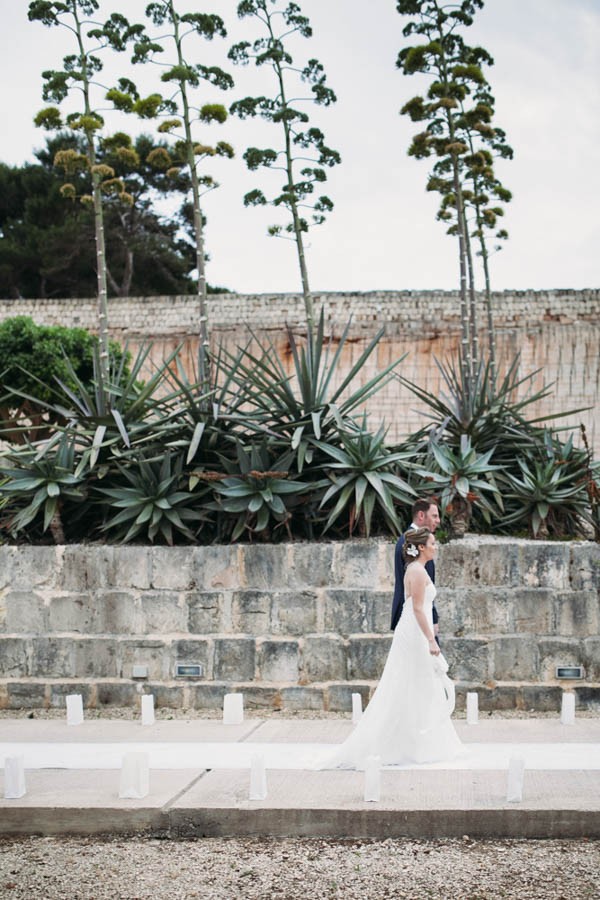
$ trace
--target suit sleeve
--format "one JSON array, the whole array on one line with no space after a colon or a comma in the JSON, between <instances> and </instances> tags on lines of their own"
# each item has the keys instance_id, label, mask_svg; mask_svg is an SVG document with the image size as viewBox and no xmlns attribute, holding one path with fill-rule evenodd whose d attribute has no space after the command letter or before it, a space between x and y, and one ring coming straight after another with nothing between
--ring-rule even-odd
<instances>
[{"instance_id":1,"label":"suit sleeve","mask_svg":"<svg viewBox=\"0 0 600 900\"><path fill-rule=\"evenodd\" d=\"M397 542L395 549L394 566L395 564L395 583L392 610L391 629L394 630L399 620L404 603L404 577L405 567L402 552L402 547L404 543L404 538L402 535Z\"/></svg>"},{"instance_id":2,"label":"suit sleeve","mask_svg":"<svg viewBox=\"0 0 600 900\"><path fill-rule=\"evenodd\" d=\"M432 559L426 564L425 568L434 584L435 584L435 565ZM432 616L434 625L439 623L439 619L438 612L434 601L432 608Z\"/></svg>"}]
</instances>

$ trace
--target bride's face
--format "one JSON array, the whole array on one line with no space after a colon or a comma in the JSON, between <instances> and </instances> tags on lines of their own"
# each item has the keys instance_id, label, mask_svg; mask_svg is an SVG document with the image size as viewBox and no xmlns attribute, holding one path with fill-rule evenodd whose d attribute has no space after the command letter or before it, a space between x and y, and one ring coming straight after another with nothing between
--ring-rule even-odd
<instances>
[{"instance_id":1,"label":"bride's face","mask_svg":"<svg viewBox=\"0 0 600 900\"><path fill-rule=\"evenodd\" d=\"M432 533L427 540L426 544L421 548L421 558L423 562L427 562L435 558L437 551L437 545L435 537Z\"/></svg>"}]
</instances>

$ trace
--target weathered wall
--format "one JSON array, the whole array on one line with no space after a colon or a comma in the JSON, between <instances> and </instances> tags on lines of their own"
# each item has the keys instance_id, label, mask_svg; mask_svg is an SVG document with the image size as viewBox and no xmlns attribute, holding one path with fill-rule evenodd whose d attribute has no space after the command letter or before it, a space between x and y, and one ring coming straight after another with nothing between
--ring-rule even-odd
<instances>
[{"instance_id":1,"label":"weathered wall","mask_svg":"<svg viewBox=\"0 0 600 900\"><path fill-rule=\"evenodd\" d=\"M494 314L500 360L506 363L521 353L520 375L542 369L531 385L538 390L544 382L555 384L551 396L531 407L531 414L546 415L587 406L592 408L563 421L576 429L584 421L596 453L600 455L600 307L600 290L508 291L494 293ZM364 292L315 294L316 309L323 307L329 332L337 339L351 314L353 318L350 338L343 355L341 376L350 369L376 331L385 324L386 336L358 377L364 383L384 366L408 353L399 370L404 376L437 395L443 388L433 358L443 359L458 346L460 328L458 293L451 291ZM152 337L154 344L147 370L183 341L183 357L190 372L197 349L198 306L192 297L112 298L109 315L111 332L117 340L128 341L132 350ZM208 301L212 343L223 342L231 351L248 340L250 327L260 335L268 334L284 359L289 356L284 324L300 329L305 316L300 295L230 295L211 296ZM94 330L96 326L96 300L0 300L0 320L19 314L31 315L38 323L78 325ZM374 425L384 418L390 427L389 440L398 440L424 423L415 396L395 379L367 404ZM486 318L480 301L480 323Z\"/></svg>"},{"instance_id":2,"label":"weathered wall","mask_svg":"<svg viewBox=\"0 0 600 900\"><path fill-rule=\"evenodd\" d=\"M179 548L113 547L97 545L54 547L0 547L0 708L62 706L66 693L81 692L88 706L132 705L141 691L153 691L158 706L195 708L219 707L225 691L243 689L247 705L346 710L353 690L367 698L381 672L390 643L389 623L393 570L393 543L375 540L312 544L250 545ZM555 665L585 665L587 679L576 686L580 706L600 705L600 546L589 543L545 543L474 537L442 546L438 566L439 605L443 647L459 689L459 704L468 688L479 690L481 708L558 709L562 687L554 678ZM201 663L205 675L198 680L175 679L174 666L177 661ZM148 665L149 677L143 684L132 679L132 666Z\"/></svg>"}]
</instances>

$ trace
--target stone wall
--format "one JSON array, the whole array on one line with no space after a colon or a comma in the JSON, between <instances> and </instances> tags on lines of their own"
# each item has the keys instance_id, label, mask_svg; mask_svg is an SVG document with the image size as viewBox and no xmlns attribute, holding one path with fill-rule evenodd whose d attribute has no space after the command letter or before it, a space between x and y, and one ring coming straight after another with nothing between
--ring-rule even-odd
<instances>
[{"instance_id":1,"label":"stone wall","mask_svg":"<svg viewBox=\"0 0 600 900\"><path fill-rule=\"evenodd\" d=\"M358 691L366 702L381 672L390 643L389 623L393 572L393 543L372 541L165 548L70 545L63 547L0 547L0 708L63 706L66 693L80 692L89 707L134 705L140 692L151 691L160 707L218 708L226 691L243 689L247 706L312 709L349 709L351 692ZM585 681L574 684L580 706L600 706L600 546L589 543L547 543L471 537L442 546L438 566L439 607L443 647L458 687L459 707L467 690L478 690L481 708L557 709L564 684L555 679L555 665L584 665ZM194 679L175 677L175 663L200 663L203 677ZM140 682L132 677L134 665L148 667L148 677Z\"/></svg>"},{"instance_id":2,"label":"stone wall","mask_svg":"<svg viewBox=\"0 0 600 900\"><path fill-rule=\"evenodd\" d=\"M506 364L520 353L520 376L541 370L529 385L537 391L545 382L554 384L551 395L530 408L532 415L549 415L586 406L591 408L561 421L575 428L583 421L596 452L600 456L600 312L600 290L508 291L494 293L493 300L499 359ZM388 291L384 292L314 294L316 310L323 308L328 331L336 341L351 314L350 338L342 354L340 378L347 373L378 329L385 325L385 337L357 379L364 384L380 369L408 353L399 370L402 375L437 395L444 389L433 357L443 360L457 348L460 333L459 298L456 291ZM115 298L110 301L109 321L113 337L135 348L152 338L153 346L147 362L148 372L181 342L183 362L191 373L197 348L198 309L194 297L154 297L146 298ZM208 297L212 345L222 342L231 351L248 341L251 327L256 334L269 336L283 359L290 359L284 324L300 329L305 318L301 295L247 295L227 294ZM0 321L14 315L31 315L38 323L80 325L94 331L97 321L96 300L45 300L0 300ZM386 419L390 440L398 440L423 424L415 396L395 379L367 403L373 426ZM480 323L486 321L480 297ZM485 346L485 332L480 330L480 340Z\"/></svg>"}]
</instances>

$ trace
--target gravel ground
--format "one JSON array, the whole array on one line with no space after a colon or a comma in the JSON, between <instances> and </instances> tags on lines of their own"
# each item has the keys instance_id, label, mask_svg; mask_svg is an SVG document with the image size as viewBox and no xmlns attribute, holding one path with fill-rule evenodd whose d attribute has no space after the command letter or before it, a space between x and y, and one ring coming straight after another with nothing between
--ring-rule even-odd
<instances>
[{"instance_id":1,"label":"gravel ground","mask_svg":"<svg viewBox=\"0 0 600 900\"><path fill-rule=\"evenodd\" d=\"M327 711L292 709L251 708L245 707L244 712L245 718L263 719L304 719L309 720L332 719L351 719L351 713L344 711ZM223 714L221 709L204 710L157 708L154 713L157 720L221 719ZM560 711L511 710L478 711L480 719L560 719ZM140 708L128 708L111 707L100 709L84 709L84 719L116 719L134 720L140 717ZM29 710L25 709L13 710L0 710L0 718L62 719L67 716L64 708ZM578 718L598 718L600 714L598 709L577 709L576 714ZM453 719L466 719L466 711L460 710L453 713Z\"/></svg>"},{"instance_id":2,"label":"gravel ground","mask_svg":"<svg viewBox=\"0 0 600 900\"><path fill-rule=\"evenodd\" d=\"M496 900L503 897L517 900L580 900L600 897L600 841L472 841L466 836L461 840L418 841L408 840L364 841L217 839L178 841L134 837L102 840L95 838L29 838L0 840L0 897L24 900L163 900L254 898L292 900L335 898L342 900L382 900L386 898L473 900Z\"/></svg>"}]
</instances>

